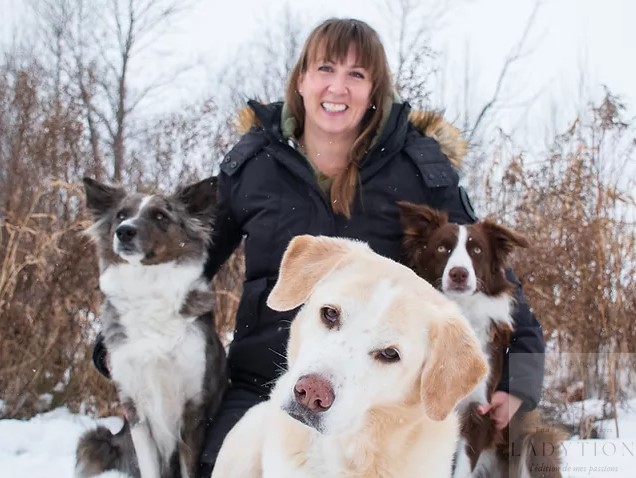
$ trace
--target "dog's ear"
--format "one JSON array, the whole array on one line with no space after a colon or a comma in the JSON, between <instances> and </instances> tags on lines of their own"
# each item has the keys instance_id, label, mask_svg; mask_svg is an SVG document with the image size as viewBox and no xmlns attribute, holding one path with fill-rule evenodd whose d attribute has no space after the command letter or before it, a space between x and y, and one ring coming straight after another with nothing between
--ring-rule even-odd
<instances>
[{"instance_id":1,"label":"dog's ear","mask_svg":"<svg viewBox=\"0 0 636 478\"><path fill-rule=\"evenodd\" d=\"M420 395L427 414L432 420L443 420L448 416L460 400L469 394L485 376L488 371L488 365L479 345L478 341L468 323L462 319L457 317L448 321L442 322L434 322L428 331L429 343L429 354L422 373Z\"/></svg>"},{"instance_id":2,"label":"dog's ear","mask_svg":"<svg viewBox=\"0 0 636 478\"><path fill-rule=\"evenodd\" d=\"M113 208L125 197L125 193L123 189L110 186L100 183L93 179L88 177L84 177L83 180L86 196L86 203L87 207L94 217L98 217L102 215L107 211Z\"/></svg>"},{"instance_id":3,"label":"dog's ear","mask_svg":"<svg viewBox=\"0 0 636 478\"><path fill-rule=\"evenodd\" d=\"M216 205L217 199L217 177L210 177L196 183L181 188L174 196L179 201L185 205L188 213L193 216L204 217L210 217Z\"/></svg>"},{"instance_id":4,"label":"dog's ear","mask_svg":"<svg viewBox=\"0 0 636 478\"><path fill-rule=\"evenodd\" d=\"M404 235L404 247L408 256L409 266L414 267L417 263L420 252L426 245L431 235L434 231L448 222L448 217L447 213L432 208L425 205L419 205L405 201L397 201Z\"/></svg>"},{"instance_id":5,"label":"dog's ear","mask_svg":"<svg viewBox=\"0 0 636 478\"><path fill-rule=\"evenodd\" d=\"M498 271L505 266L508 257L515 247L528 248L529 244L527 240L523 235L512 230L504 226L495 223L489 220L485 220L480 224L487 236L490 243L492 252L494 256L493 266L494 272Z\"/></svg>"},{"instance_id":6,"label":"dog's ear","mask_svg":"<svg viewBox=\"0 0 636 478\"><path fill-rule=\"evenodd\" d=\"M420 205L404 201L397 202L405 235L416 235L428 238L431 232L447 223L448 221L448 216L446 212L435 209L425 205Z\"/></svg>"},{"instance_id":7,"label":"dog's ear","mask_svg":"<svg viewBox=\"0 0 636 478\"><path fill-rule=\"evenodd\" d=\"M272 310L283 311L291 310L305 303L318 282L330 272L337 268L351 251L353 246L351 241L320 236L316 237L308 235L302 235L292 239L284 253L281 263L278 279L267 300L267 304Z\"/></svg>"}]
</instances>

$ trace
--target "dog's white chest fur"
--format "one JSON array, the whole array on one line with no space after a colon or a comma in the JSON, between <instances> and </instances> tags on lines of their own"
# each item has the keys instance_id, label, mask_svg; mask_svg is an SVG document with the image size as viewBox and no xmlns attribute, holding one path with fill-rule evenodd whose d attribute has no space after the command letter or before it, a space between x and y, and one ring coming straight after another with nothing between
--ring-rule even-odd
<instances>
[{"instance_id":1,"label":"dog's white chest fur","mask_svg":"<svg viewBox=\"0 0 636 478\"><path fill-rule=\"evenodd\" d=\"M162 335L173 335L166 328L178 327L186 318L180 316L179 311L188 292L199 287L204 288L204 284L200 278L202 269L200 263L178 265L171 261L170 263L147 266L136 264L118 264L107 267L100 275L100 288L118 312L120 321L126 328L127 334L146 336L151 333L158 332Z\"/></svg>"},{"instance_id":2,"label":"dog's white chest fur","mask_svg":"<svg viewBox=\"0 0 636 478\"><path fill-rule=\"evenodd\" d=\"M205 357L206 339L202 330L194 324L195 317L188 318L180 315L179 311L188 292L197 287L201 271L201 266L167 264L148 266L123 264L108 267L100 277L100 286L111 304L117 311L117 318L127 338L109 350L111 374L120 389L120 395L132 399L140 420L147 420L153 427L153 436L164 456L169 456L177 442L184 405L191 400L196 402L201 399L206 362Z\"/></svg>"},{"instance_id":3,"label":"dog's white chest fur","mask_svg":"<svg viewBox=\"0 0 636 478\"><path fill-rule=\"evenodd\" d=\"M491 327L493 322L496 324L510 327L514 327L514 321L511 315L512 299L508 294L492 297L479 292L467 297L449 295L449 297L457 303L473 328L481 345L482 352L488 357L490 351ZM490 373L488 373L471 393L460 402L458 409L463 411L470 403L476 401L483 404L487 403L487 389Z\"/></svg>"}]
</instances>

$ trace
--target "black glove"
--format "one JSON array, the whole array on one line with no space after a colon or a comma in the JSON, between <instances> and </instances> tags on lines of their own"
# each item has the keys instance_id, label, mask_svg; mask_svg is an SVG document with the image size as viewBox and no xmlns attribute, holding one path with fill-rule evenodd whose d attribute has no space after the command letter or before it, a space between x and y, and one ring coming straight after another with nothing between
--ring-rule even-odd
<instances>
[{"instance_id":1,"label":"black glove","mask_svg":"<svg viewBox=\"0 0 636 478\"><path fill-rule=\"evenodd\" d=\"M99 333L96 338L93 351L92 358L94 364L96 368L101 374L107 378L111 378L107 363L107 357L108 353L106 347L104 343L104 339L103 334Z\"/></svg>"}]
</instances>

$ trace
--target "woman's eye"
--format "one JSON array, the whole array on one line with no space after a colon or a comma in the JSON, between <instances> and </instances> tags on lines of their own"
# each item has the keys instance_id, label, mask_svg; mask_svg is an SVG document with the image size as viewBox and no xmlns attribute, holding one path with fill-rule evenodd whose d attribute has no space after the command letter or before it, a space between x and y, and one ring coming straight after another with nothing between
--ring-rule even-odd
<instances>
[{"instance_id":1,"label":"woman's eye","mask_svg":"<svg viewBox=\"0 0 636 478\"><path fill-rule=\"evenodd\" d=\"M318 70L324 72L330 72L333 70L331 66L329 65L322 65L318 67Z\"/></svg>"},{"instance_id":2,"label":"woman's eye","mask_svg":"<svg viewBox=\"0 0 636 478\"><path fill-rule=\"evenodd\" d=\"M322 307L320 312L322 321L329 327L332 327L336 325L340 317L340 311L332 306L327 306Z\"/></svg>"},{"instance_id":3,"label":"woman's eye","mask_svg":"<svg viewBox=\"0 0 636 478\"><path fill-rule=\"evenodd\" d=\"M376 358L381 361L389 363L396 362L400 360L400 356L398 350L392 347L389 347L381 350L377 353Z\"/></svg>"},{"instance_id":4,"label":"woman's eye","mask_svg":"<svg viewBox=\"0 0 636 478\"><path fill-rule=\"evenodd\" d=\"M352 76L359 79L364 79L365 77L366 76L362 73L357 71L355 71L351 73L351 77Z\"/></svg>"}]
</instances>

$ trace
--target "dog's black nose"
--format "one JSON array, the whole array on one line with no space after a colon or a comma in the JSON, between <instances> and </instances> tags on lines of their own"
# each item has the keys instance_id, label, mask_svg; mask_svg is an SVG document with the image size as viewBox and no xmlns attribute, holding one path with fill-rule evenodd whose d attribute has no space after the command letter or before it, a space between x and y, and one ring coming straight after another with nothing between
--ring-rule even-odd
<instances>
[{"instance_id":1,"label":"dog's black nose","mask_svg":"<svg viewBox=\"0 0 636 478\"><path fill-rule=\"evenodd\" d=\"M463 267L453 267L449 272L450 279L457 284L465 284L468 278L468 270Z\"/></svg>"},{"instance_id":2,"label":"dog's black nose","mask_svg":"<svg viewBox=\"0 0 636 478\"><path fill-rule=\"evenodd\" d=\"M117 228L115 232L120 242L125 243L131 242L137 233L137 229L133 226L128 224L126 225L122 225Z\"/></svg>"},{"instance_id":3,"label":"dog's black nose","mask_svg":"<svg viewBox=\"0 0 636 478\"><path fill-rule=\"evenodd\" d=\"M331 384L325 379L315 374L303 376L299 379L294 387L295 398L297 402L315 412L323 412L329 409L332 405L335 399L335 394Z\"/></svg>"}]
</instances>

